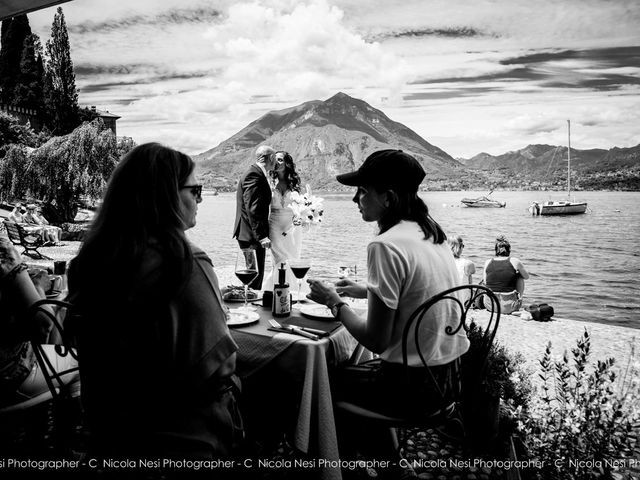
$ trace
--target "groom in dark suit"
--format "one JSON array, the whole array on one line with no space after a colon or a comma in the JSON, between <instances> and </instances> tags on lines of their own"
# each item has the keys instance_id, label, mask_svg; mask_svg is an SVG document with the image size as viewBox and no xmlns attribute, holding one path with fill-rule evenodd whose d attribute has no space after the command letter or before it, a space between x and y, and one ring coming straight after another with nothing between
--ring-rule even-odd
<instances>
[{"instance_id":1,"label":"groom in dark suit","mask_svg":"<svg viewBox=\"0 0 640 480\"><path fill-rule=\"evenodd\" d=\"M261 290L264 271L266 248L270 248L271 244L269 237L269 209L272 195L269 180L269 172L273 170L275 153L272 147L262 145L255 151L256 161L239 179L236 195L236 214L233 237L237 239L240 248L255 248L259 272L257 276L248 286L255 290Z\"/></svg>"}]
</instances>

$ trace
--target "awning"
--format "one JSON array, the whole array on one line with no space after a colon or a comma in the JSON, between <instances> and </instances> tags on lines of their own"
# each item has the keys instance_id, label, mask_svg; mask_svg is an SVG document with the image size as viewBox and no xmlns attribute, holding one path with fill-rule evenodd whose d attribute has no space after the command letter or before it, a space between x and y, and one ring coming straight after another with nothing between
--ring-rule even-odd
<instances>
[{"instance_id":1,"label":"awning","mask_svg":"<svg viewBox=\"0 0 640 480\"><path fill-rule=\"evenodd\" d=\"M0 20L22 14L27 13L52 6L70 1L71 0L2 0L0 3Z\"/></svg>"}]
</instances>

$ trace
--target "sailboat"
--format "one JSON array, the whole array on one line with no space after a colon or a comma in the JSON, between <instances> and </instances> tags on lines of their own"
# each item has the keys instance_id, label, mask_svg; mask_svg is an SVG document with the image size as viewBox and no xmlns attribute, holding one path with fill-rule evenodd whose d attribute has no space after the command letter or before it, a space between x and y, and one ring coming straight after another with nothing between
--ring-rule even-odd
<instances>
[{"instance_id":1,"label":"sailboat","mask_svg":"<svg viewBox=\"0 0 640 480\"><path fill-rule=\"evenodd\" d=\"M571 186L571 160L570 127L570 120L567 120L568 128L568 160L567 167L568 171L567 180L567 200L557 201L547 201L542 203L534 202L529 206L529 212L533 215L567 215L582 214L586 212L587 208L587 202L573 202L570 200Z\"/></svg>"}]
</instances>

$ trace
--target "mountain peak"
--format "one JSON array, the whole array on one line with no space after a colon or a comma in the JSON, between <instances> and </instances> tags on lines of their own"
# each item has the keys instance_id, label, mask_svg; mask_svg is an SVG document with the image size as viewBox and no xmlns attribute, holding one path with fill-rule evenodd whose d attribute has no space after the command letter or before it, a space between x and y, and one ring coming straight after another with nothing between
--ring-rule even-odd
<instances>
[{"instance_id":1,"label":"mountain peak","mask_svg":"<svg viewBox=\"0 0 640 480\"><path fill-rule=\"evenodd\" d=\"M352 99L354 98L350 96L343 92L339 92L337 93L325 101L328 102L329 102L335 99Z\"/></svg>"},{"instance_id":2,"label":"mountain peak","mask_svg":"<svg viewBox=\"0 0 640 480\"><path fill-rule=\"evenodd\" d=\"M285 150L292 154L303 176L310 178L315 187L335 183L335 174L357 169L367 156L374 151L387 148L401 149L414 155L423 165L427 172L438 178L454 173L460 164L439 148L430 144L407 126L393 120L363 100L352 97L343 92L338 92L326 100L314 100L281 110L269 112L252 122L240 131L214 148L197 156L196 160L203 169L215 175L237 177L253 157L252 152L259 144L268 144L279 150Z\"/></svg>"}]
</instances>

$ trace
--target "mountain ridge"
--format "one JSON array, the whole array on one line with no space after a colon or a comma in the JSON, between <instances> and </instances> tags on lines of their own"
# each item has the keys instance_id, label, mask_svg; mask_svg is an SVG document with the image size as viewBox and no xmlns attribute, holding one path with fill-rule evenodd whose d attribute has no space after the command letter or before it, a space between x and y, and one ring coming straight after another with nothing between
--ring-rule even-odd
<instances>
[{"instance_id":1,"label":"mountain ridge","mask_svg":"<svg viewBox=\"0 0 640 480\"><path fill-rule=\"evenodd\" d=\"M261 144L271 145L277 150L285 150L291 153L304 183L326 190L345 190L335 179L335 175L358 168L369 154L376 150L388 148L401 149L415 156L425 169L427 176L422 187L434 190L460 190L493 188L532 189L563 188L561 184L566 181L566 147L541 144L535 144L496 156L483 152L468 159L460 158L456 159L440 148L430 143L406 125L391 119L383 112L364 101L339 92L326 100L313 100L279 110L270 111L250 123L238 132L214 147L194 156L201 179L206 187L233 191L238 178L254 160L254 149ZM606 189L640 189L640 143L637 147L625 148L578 150L572 148L572 186L577 189L594 188L604 184Z\"/></svg>"}]
</instances>

